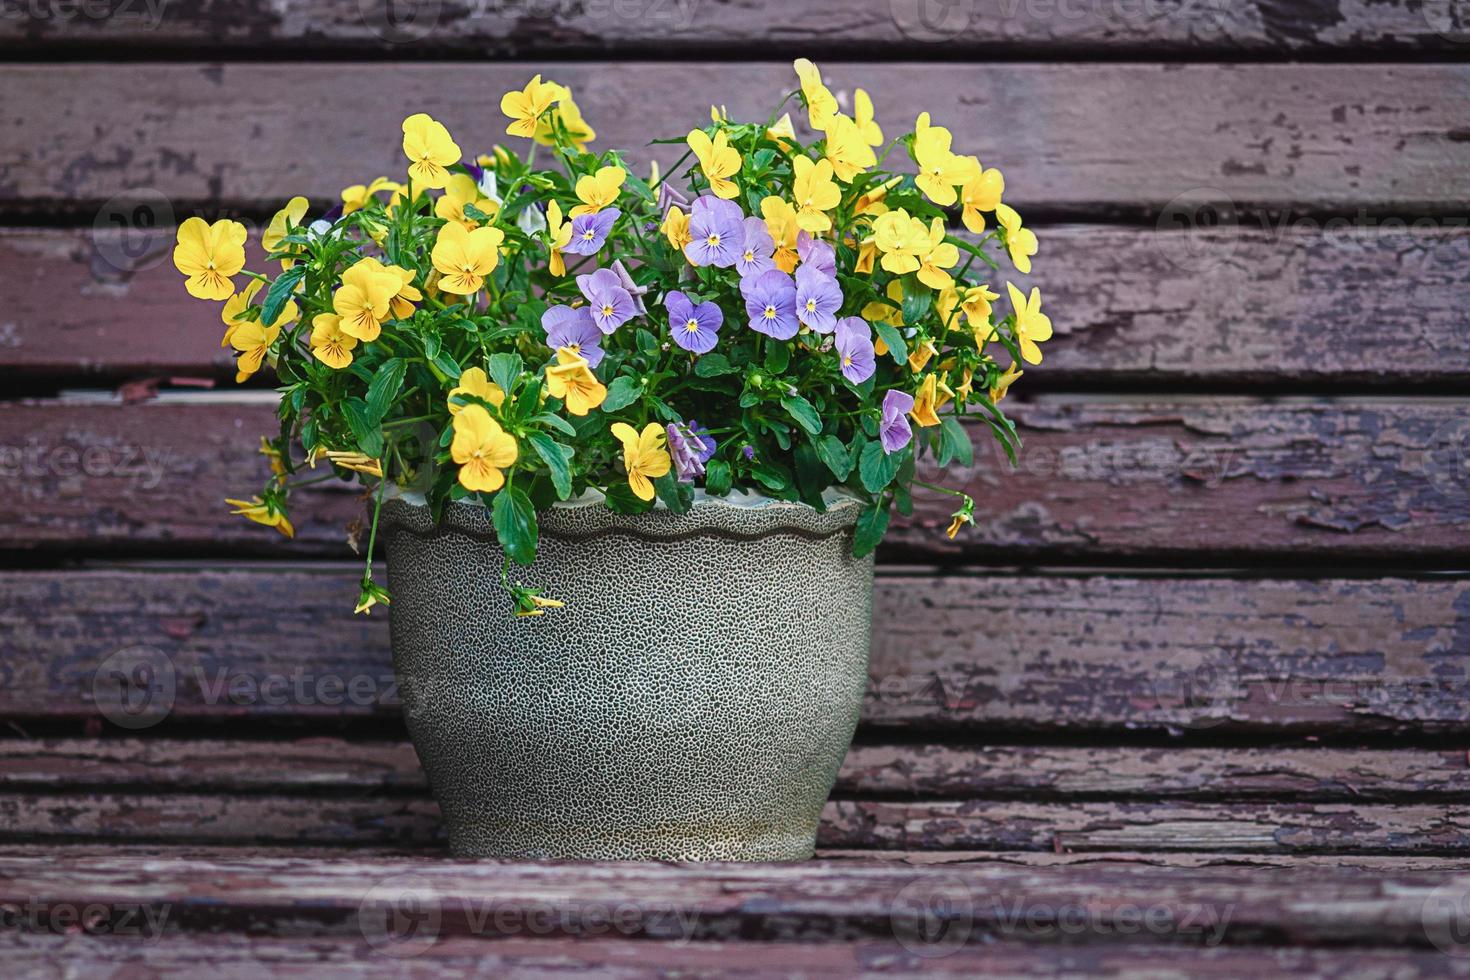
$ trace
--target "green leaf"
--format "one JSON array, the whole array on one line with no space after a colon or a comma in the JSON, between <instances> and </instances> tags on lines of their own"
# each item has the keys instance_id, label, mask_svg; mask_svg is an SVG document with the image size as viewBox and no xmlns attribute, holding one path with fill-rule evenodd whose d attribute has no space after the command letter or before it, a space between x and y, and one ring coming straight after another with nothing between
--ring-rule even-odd
<instances>
[{"instance_id":1,"label":"green leaf","mask_svg":"<svg viewBox=\"0 0 1470 980\"><path fill-rule=\"evenodd\" d=\"M671 469L671 471L652 481L658 497L670 511L680 514L688 512L692 506L693 498L693 490L690 484L680 483Z\"/></svg>"},{"instance_id":2,"label":"green leaf","mask_svg":"<svg viewBox=\"0 0 1470 980\"><path fill-rule=\"evenodd\" d=\"M521 566L530 565L535 559L538 540L538 529L534 507L524 492L508 485L495 495L492 505L492 520L500 543L506 554Z\"/></svg>"},{"instance_id":3,"label":"green leaf","mask_svg":"<svg viewBox=\"0 0 1470 980\"><path fill-rule=\"evenodd\" d=\"M733 475L731 468L728 463L722 460L714 459L707 464L705 476L705 489L708 494L715 496L723 496L729 493L732 485Z\"/></svg>"},{"instance_id":4,"label":"green leaf","mask_svg":"<svg viewBox=\"0 0 1470 980\"><path fill-rule=\"evenodd\" d=\"M803 397L799 395L787 395L781 399L781 404L797 423L809 434L814 436L820 434L822 430L822 422L815 408Z\"/></svg>"},{"instance_id":5,"label":"green leaf","mask_svg":"<svg viewBox=\"0 0 1470 980\"><path fill-rule=\"evenodd\" d=\"M898 470L901 461L899 455L892 455L884 452L881 442L870 442L864 446L859 462L859 474L862 485L871 493L878 493L887 487Z\"/></svg>"},{"instance_id":6,"label":"green leaf","mask_svg":"<svg viewBox=\"0 0 1470 980\"><path fill-rule=\"evenodd\" d=\"M902 365L907 361L908 351L904 340L900 332L890 324L879 321L872 324L879 337L887 347L890 354L896 363Z\"/></svg>"},{"instance_id":7,"label":"green leaf","mask_svg":"<svg viewBox=\"0 0 1470 980\"><path fill-rule=\"evenodd\" d=\"M551 480L560 499L565 500L571 496L572 481L571 476L570 460L574 452L571 448L557 443L551 436L541 432L531 432L526 437L541 458L547 465Z\"/></svg>"},{"instance_id":8,"label":"green leaf","mask_svg":"<svg viewBox=\"0 0 1470 980\"><path fill-rule=\"evenodd\" d=\"M261 323L266 324L274 323L286 305L297 285L307 272L308 267L304 262L281 273L270 286L262 306Z\"/></svg>"},{"instance_id":9,"label":"green leaf","mask_svg":"<svg viewBox=\"0 0 1470 980\"><path fill-rule=\"evenodd\" d=\"M946 416L941 421L941 427L944 453L956 460L963 466L972 466L974 459L972 442L964 426L954 416Z\"/></svg>"},{"instance_id":10,"label":"green leaf","mask_svg":"<svg viewBox=\"0 0 1470 980\"><path fill-rule=\"evenodd\" d=\"M489 374L491 378L501 389L508 396L513 392L515 385L523 370L523 362L519 355L512 353L497 353L489 358Z\"/></svg>"},{"instance_id":11,"label":"green leaf","mask_svg":"<svg viewBox=\"0 0 1470 980\"><path fill-rule=\"evenodd\" d=\"M627 514L636 514L646 512L653 508L653 501L646 501L634 494L630 486L626 483L617 483L608 487L604 492L607 506L616 513Z\"/></svg>"},{"instance_id":12,"label":"green leaf","mask_svg":"<svg viewBox=\"0 0 1470 980\"><path fill-rule=\"evenodd\" d=\"M835 435L828 435L815 440L814 445L819 457L832 473L838 482L845 482L851 472L852 460L845 446Z\"/></svg>"},{"instance_id":13,"label":"green leaf","mask_svg":"<svg viewBox=\"0 0 1470 980\"><path fill-rule=\"evenodd\" d=\"M481 222L488 222L493 220L492 216L488 215L473 204L469 203L465 203L462 207L463 213L465 217L471 220Z\"/></svg>"},{"instance_id":14,"label":"green leaf","mask_svg":"<svg viewBox=\"0 0 1470 980\"><path fill-rule=\"evenodd\" d=\"M542 413L532 417L529 421L534 424L538 424L556 429L566 435L576 437L577 431L571 423L561 417L551 413Z\"/></svg>"},{"instance_id":15,"label":"green leaf","mask_svg":"<svg viewBox=\"0 0 1470 980\"><path fill-rule=\"evenodd\" d=\"M802 442L795 447L794 458L797 484L802 500L819 512L825 512L826 506L821 493L830 482L828 470L813 445L808 442Z\"/></svg>"},{"instance_id":16,"label":"green leaf","mask_svg":"<svg viewBox=\"0 0 1470 980\"><path fill-rule=\"evenodd\" d=\"M699 357L695 365L695 372L699 377L708 378L734 373L736 369L722 353L712 352Z\"/></svg>"},{"instance_id":17,"label":"green leaf","mask_svg":"<svg viewBox=\"0 0 1470 980\"><path fill-rule=\"evenodd\" d=\"M776 375L784 373L790 365L790 349L786 344L777 342L767 348L764 363L765 369L769 374Z\"/></svg>"},{"instance_id":18,"label":"green leaf","mask_svg":"<svg viewBox=\"0 0 1470 980\"><path fill-rule=\"evenodd\" d=\"M853 546L853 553L855 557L861 558L871 553L886 534L890 519L889 509L886 503L880 500L864 510L858 521L855 531Z\"/></svg>"},{"instance_id":19,"label":"green leaf","mask_svg":"<svg viewBox=\"0 0 1470 980\"><path fill-rule=\"evenodd\" d=\"M602 412L614 412L633 404L641 397L643 390L642 385L632 377L624 375L617 377L608 388L607 396L601 406Z\"/></svg>"},{"instance_id":20,"label":"green leaf","mask_svg":"<svg viewBox=\"0 0 1470 980\"><path fill-rule=\"evenodd\" d=\"M905 287L902 305L902 311L905 324L912 325L917 325L927 316L933 306L933 294L931 290L915 283Z\"/></svg>"},{"instance_id":21,"label":"green leaf","mask_svg":"<svg viewBox=\"0 0 1470 980\"><path fill-rule=\"evenodd\" d=\"M403 360L395 357L386 361L379 367L368 388L366 404L369 418L378 424L383 419L401 390L407 366Z\"/></svg>"},{"instance_id":22,"label":"green leaf","mask_svg":"<svg viewBox=\"0 0 1470 980\"><path fill-rule=\"evenodd\" d=\"M752 476L766 488L773 491L780 491L789 489L792 485L791 475L784 467L774 463L762 463L755 466L752 470Z\"/></svg>"},{"instance_id":23,"label":"green leaf","mask_svg":"<svg viewBox=\"0 0 1470 980\"><path fill-rule=\"evenodd\" d=\"M460 377L463 370L460 364L446 351L441 351L439 355L432 359L432 363L450 380L457 381Z\"/></svg>"},{"instance_id":24,"label":"green leaf","mask_svg":"<svg viewBox=\"0 0 1470 980\"><path fill-rule=\"evenodd\" d=\"M353 397L342 402L342 408L360 451L373 458L381 456L383 449L383 439L378 420L370 418L367 404L361 399Z\"/></svg>"},{"instance_id":25,"label":"green leaf","mask_svg":"<svg viewBox=\"0 0 1470 980\"><path fill-rule=\"evenodd\" d=\"M635 333L635 341L640 351L646 354L652 354L657 352L659 348L659 343L656 337L650 332L643 328L638 328Z\"/></svg>"}]
</instances>

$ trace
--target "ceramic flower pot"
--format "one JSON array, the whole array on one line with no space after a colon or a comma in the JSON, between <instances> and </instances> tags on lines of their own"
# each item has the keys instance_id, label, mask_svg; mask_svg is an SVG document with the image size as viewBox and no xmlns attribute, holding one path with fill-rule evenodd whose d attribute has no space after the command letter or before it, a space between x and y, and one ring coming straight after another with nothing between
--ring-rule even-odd
<instances>
[{"instance_id":1,"label":"ceramic flower pot","mask_svg":"<svg viewBox=\"0 0 1470 980\"><path fill-rule=\"evenodd\" d=\"M559 505L540 515L540 549L535 565L511 573L567 603L544 616L515 619L501 583L503 559L485 508L455 503L436 528L426 508L400 498L385 505L393 651L410 733L445 818L452 851L459 856L695 860L798 860L812 856L819 818L855 729L866 680L871 620L872 559L851 557L852 532L862 505L840 497L825 511L759 497L706 498L701 494L689 514L617 515L597 501Z\"/></svg>"}]
</instances>

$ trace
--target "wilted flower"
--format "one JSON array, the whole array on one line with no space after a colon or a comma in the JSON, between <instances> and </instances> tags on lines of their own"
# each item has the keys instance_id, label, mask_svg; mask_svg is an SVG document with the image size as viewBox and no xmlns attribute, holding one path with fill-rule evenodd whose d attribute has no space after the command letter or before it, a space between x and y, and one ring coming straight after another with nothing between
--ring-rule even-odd
<instances>
[{"instance_id":1,"label":"wilted flower","mask_svg":"<svg viewBox=\"0 0 1470 980\"><path fill-rule=\"evenodd\" d=\"M695 420L687 423L671 423L666 426L668 448L678 482L689 483L704 475L706 462L712 457L716 447L715 441Z\"/></svg>"}]
</instances>

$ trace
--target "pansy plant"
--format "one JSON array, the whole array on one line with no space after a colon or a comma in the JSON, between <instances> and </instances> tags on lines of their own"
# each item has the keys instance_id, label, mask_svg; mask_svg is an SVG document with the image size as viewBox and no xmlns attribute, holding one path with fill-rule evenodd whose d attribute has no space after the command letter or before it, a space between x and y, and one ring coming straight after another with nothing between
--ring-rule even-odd
<instances>
[{"instance_id":1,"label":"pansy plant","mask_svg":"<svg viewBox=\"0 0 1470 980\"><path fill-rule=\"evenodd\" d=\"M824 493L837 487L867 502L853 539L858 555L876 547L894 509L909 514L915 489L951 494L960 502L947 532L952 538L974 519L970 497L916 478L915 458L928 453L940 466L974 459L966 417L985 423L1013 458L1017 434L998 404L1052 333L1037 288L1017 289L1005 268L1029 274L1038 239L1003 198L1002 174L955 150L954 136L927 113L887 143L864 91L848 116L811 61L795 63L799 84L762 123L742 123L712 109L710 124L664 143L683 154L666 175L640 179L622 152L590 150L594 137L567 87L539 75L501 99L506 134L520 143L468 160L444 124L420 112L403 121L404 180L381 178L343 190L341 204L312 219L304 198L294 198L268 223L264 273L244 269L244 226L191 218L180 227L174 258L191 295L220 303L240 381L269 366L280 383L280 434L262 443L272 471L261 492L227 502L237 514L292 535L288 501L293 487L334 476L363 482L374 500L359 611L389 600L371 570L381 504L389 487L422 494L437 517L451 501L486 504L507 557L506 581L519 615L541 615L561 603L509 578L509 561L530 565L537 552L537 511L595 490L614 511L688 510L696 487L715 497L741 490L824 508ZM794 99L806 112L800 132L788 110ZM882 169L893 154L911 161L899 171Z\"/></svg>"}]
</instances>

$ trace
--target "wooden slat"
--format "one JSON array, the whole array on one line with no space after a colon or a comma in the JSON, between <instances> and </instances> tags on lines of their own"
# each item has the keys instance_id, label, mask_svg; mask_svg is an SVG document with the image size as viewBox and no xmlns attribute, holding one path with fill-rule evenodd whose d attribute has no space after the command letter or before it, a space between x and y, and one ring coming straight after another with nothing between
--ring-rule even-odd
<instances>
[{"instance_id":1,"label":"wooden slat","mask_svg":"<svg viewBox=\"0 0 1470 980\"><path fill-rule=\"evenodd\" d=\"M199 56L207 52L344 52L421 57L425 55L556 55L696 48L740 56L752 50L788 49L815 56L828 52L870 54L875 49L954 54L1033 53L1061 56L1090 51L1155 56L1162 51L1201 54L1221 52L1451 51L1470 25L1456 22L1452 0L1426 0L1421 6L1353 0L1327 5L1273 3L1263 0L1229 3L1063 3L979 0L932 8L886 0L749 0L740 6L656 0L617 4L481 3L466 0L402 7L379 1L248 0L225 7L208 3L114 3L112 16L25 16L0 18L0 52L13 49L31 55L66 46L85 45L120 51L136 45Z\"/></svg>"},{"instance_id":2,"label":"wooden slat","mask_svg":"<svg viewBox=\"0 0 1470 980\"><path fill-rule=\"evenodd\" d=\"M918 868L887 863L811 862L788 865L528 864L350 856L335 861L222 853L210 858L197 853L116 848L111 854L72 855L66 850L0 857L0 900L29 900L38 905L104 903L167 905L178 929L207 922L211 932L249 923L253 932L362 936L359 910L392 906L409 886L439 913L439 936L474 934L486 909L543 909L564 933L589 922L596 908L621 905L630 909L627 934L669 938L791 938L798 924L804 939L894 937L894 914L945 894L969 901L937 907L938 926L968 918L977 943L998 932L1022 940L1055 940L1061 909L1096 925L1096 940L1117 939L1116 926L1141 908L1158 909L1158 925L1138 934L1140 940L1202 945L1212 938L1233 945L1290 941L1296 944L1409 945L1430 951L1430 937L1454 920L1455 907L1430 898L1470 885L1470 879L1445 873L1243 868L1163 869L1116 863L1053 869L981 864ZM1017 903L1037 916L1012 917ZM1090 929L1075 938L1087 943Z\"/></svg>"},{"instance_id":3,"label":"wooden slat","mask_svg":"<svg viewBox=\"0 0 1470 980\"><path fill-rule=\"evenodd\" d=\"M871 725L912 728L1059 731L1249 731L1278 733L1465 732L1470 718L1461 653L1468 585L1462 580L1255 580L1118 576L883 576L877 583L872 676L863 718ZM0 572L0 714L13 719L97 720L96 696L119 698L117 667L150 661L175 684L169 721L218 721L236 718L333 721L398 715L384 618L351 615L355 586L351 570L332 565L322 570ZM130 688L129 703L163 705Z\"/></svg>"},{"instance_id":4,"label":"wooden slat","mask_svg":"<svg viewBox=\"0 0 1470 980\"><path fill-rule=\"evenodd\" d=\"M1437 951L1276 946L1182 946L1111 943L1041 945L996 941L992 936L961 947L937 957L892 940L746 942L741 940L672 942L611 938L493 938L443 936L410 957L379 951L362 939L350 937L291 938L245 934L169 936L158 943L89 936L7 932L0 940L7 965L21 975L47 976L58 961L85 976L110 976L121 970L184 980L202 976L253 980L264 973L283 978L363 977L429 980L455 975L559 978L586 973L610 980L678 976L797 976L870 977L919 974L926 977L1029 976L1064 978L1143 975L1155 980L1273 976L1309 976L1337 980L1444 978L1470 976L1470 960L1451 958Z\"/></svg>"},{"instance_id":5,"label":"wooden slat","mask_svg":"<svg viewBox=\"0 0 1470 980\"><path fill-rule=\"evenodd\" d=\"M1047 260L1028 281L1041 287L1057 332L1042 368L1030 372L1026 383L1131 383L1165 390L1195 381L1288 385L1305 383L1390 384L1401 390L1452 383L1470 371L1470 338L1462 296L1470 285L1470 230L1373 228L1335 232L1248 220L1224 231L1166 232L1128 227L1058 226L1042 231ZM128 238L114 232L0 228L0 276L10 285L0 341L0 369L54 377L178 374L209 376L231 385L232 359L219 347L217 305L190 299L168 257L175 229L166 226Z\"/></svg>"},{"instance_id":6,"label":"wooden slat","mask_svg":"<svg viewBox=\"0 0 1470 980\"><path fill-rule=\"evenodd\" d=\"M1464 801L1470 794L1470 759L1458 750L1271 747L1185 748L1178 747L1001 745L983 746L858 744L850 750L834 791L839 796L994 798L1231 799L1266 798L1278 801L1394 801L1408 794L1420 801ZM427 793L427 783L412 745L405 741L349 741L331 736L293 739L0 738L0 792L73 791L88 788L123 788L136 792L299 792Z\"/></svg>"},{"instance_id":7,"label":"wooden slat","mask_svg":"<svg viewBox=\"0 0 1470 980\"><path fill-rule=\"evenodd\" d=\"M1464 494L1467 403L1460 399L1279 399L1057 395L1005 403L1021 427L1025 447L1020 468L1012 471L986 429L975 427L976 464L928 477L968 491L977 499L976 524L951 543L940 532L954 507L953 498L920 491L913 519L896 518L887 547L910 556L981 556L985 559L1142 557L1200 562L1203 555L1349 558L1461 564L1470 554L1470 498ZM309 489L293 497L294 542L230 515L222 500L251 493L265 480L257 437L280 431L269 392L256 397L188 398L138 405L66 400L0 404L0 471L12 491L0 499L0 548L203 553L224 548L256 553L346 555L344 525L362 514L361 498L342 482Z\"/></svg>"},{"instance_id":8,"label":"wooden slat","mask_svg":"<svg viewBox=\"0 0 1470 980\"><path fill-rule=\"evenodd\" d=\"M1152 213L1186 192L1215 200L1286 208L1373 209L1410 217L1421 210L1459 209L1470 194L1470 144L1461 139L1470 65L956 64L832 64L835 87L863 86L875 93L879 117L895 133L924 108L959 135L959 145L1008 172L1008 198L1024 210L1043 205L1091 215ZM542 67L532 64L396 65L391 86L365 85L375 69L349 64L11 65L0 115L0 208L85 213L127 189L152 188L182 209L191 203L272 208L297 192L325 202L347 184L404 169L396 132L407 114L424 110L443 120L471 152L506 138L493 110L493 95L521 84ZM603 145L636 150L652 137L678 135L707 117L710 102L723 103L737 118L763 117L792 81L787 63L576 63L556 66L556 79L573 86Z\"/></svg>"}]
</instances>

